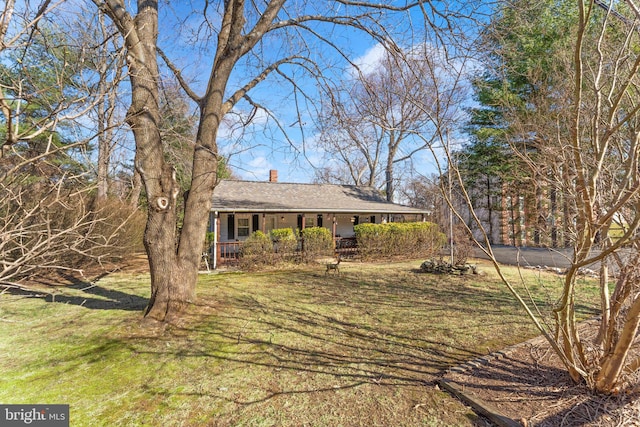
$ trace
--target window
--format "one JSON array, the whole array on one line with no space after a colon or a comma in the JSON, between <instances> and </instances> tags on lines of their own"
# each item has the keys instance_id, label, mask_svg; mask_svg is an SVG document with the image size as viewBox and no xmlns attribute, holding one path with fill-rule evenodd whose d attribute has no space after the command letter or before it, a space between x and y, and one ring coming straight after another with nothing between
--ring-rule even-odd
<instances>
[{"instance_id":1,"label":"window","mask_svg":"<svg viewBox=\"0 0 640 427\"><path fill-rule=\"evenodd\" d=\"M248 237L250 233L249 222L249 218L238 218L237 223L237 233L238 237Z\"/></svg>"},{"instance_id":2,"label":"window","mask_svg":"<svg viewBox=\"0 0 640 427\"><path fill-rule=\"evenodd\" d=\"M232 240L235 239L234 229L235 219L235 215L231 214L228 215L227 224L227 236L228 240Z\"/></svg>"}]
</instances>

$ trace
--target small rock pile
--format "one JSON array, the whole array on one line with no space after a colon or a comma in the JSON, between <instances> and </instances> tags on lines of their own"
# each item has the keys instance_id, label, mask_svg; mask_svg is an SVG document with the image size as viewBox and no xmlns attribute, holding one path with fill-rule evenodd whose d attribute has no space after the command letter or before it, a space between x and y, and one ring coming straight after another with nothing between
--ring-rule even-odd
<instances>
[{"instance_id":1,"label":"small rock pile","mask_svg":"<svg viewBox=\"0 0 640 427\"><path fill-rule=\"evenodd\" d=\"M453 265L449 263L442 260L435 260L431 259L423 262L420 267L420 270L425 273L440 274L447 274L462 275L471 273L474 274L478 274L477 266L468 264Z\"/></svg>"}]
</instances>

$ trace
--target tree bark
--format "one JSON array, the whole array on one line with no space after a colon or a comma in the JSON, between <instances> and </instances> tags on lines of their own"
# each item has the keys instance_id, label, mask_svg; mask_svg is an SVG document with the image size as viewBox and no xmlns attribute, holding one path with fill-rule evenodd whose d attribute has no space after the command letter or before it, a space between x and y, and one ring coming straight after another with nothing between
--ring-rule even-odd
<instances>
[{"instance_id":1,"label":"tree bark","mask_svg":"<svg viewBox=\"0 0 640 427\"><path fill-rule=\"evenodd\" d=\"M187 265L179 264L176 254L176 200L179 190L173 168L165 161L159 125L160 121L159 87L160 81L156 52L158 16L157 3L142 0L138 1L138 12L135 19L128 15L121 0L112 0L103 5L125 38L131 88L131 104L127 114L127 121L134 134L136 145L136 170L141 176L148 200L148 215L143 241L148 256L151 278L151 297L145 313L146 317L163 321L180 311L195 298L195 282L198 271L190 272Z\"/></svg>"},{"instance_id":2,"label":"tree bark","mask_svg":"<svg viewBox=\"0 0 640 427\"><path fill-rule=\"evenodd\" d=\"M387 158L385 167L386 193L386 200L393 203L395 189L394 186L394 160L396 156L401 138L397 135L395 130L391 130L389 133L389 138L387 144Z\"/></svg>"},{"instance_id":3,"label":"tree bark","mask_svg":"<svg viewBox=\"0 0 640 427\"><path fill-rule=\"evenodd\" d=\"M105 52L99 51L97 67L100 79L98 85L101 99L97 106L98 144L97 177L97 201L107 200L109 187L108 176L109 166L111 154L111 144L110 139L111 135L110 124L107 117L112 117L109 113L111 104L109 102L114 92L113 90L107 97L107 83L107 56ZM99 21L102 31L102 35L106 40L107 36L104 25L104 14L99 13ZM101 48L106 51L106 44Z\"/></svg>"},{"instance_id":4,"label":"tree bark","mask_svg":"<svg viewBox=\"0 0 640 427\"><path fill-rule=\"evenodd\" d=\"M606 355L601 365L601 369L598 374L596 380L596 389L601 392L610 393L616 391L630 348L634 340L640 324L640 298L636 298L629 310L625 319L623 328L620 332L620 336L612 352Z\"/></svg>"},{"instance_id":5,"label":"tree bark","mask_svg":"<svg viewBox=\"0 0 640 427\"><path fill-rule=\"evenodd\" d=\"M608 324L610 324L611 302L609 290L609 275L608 271L607 258L604 258L601 262L599 278L600 283L601 311L601 320L598 334L596 338L595 342L603 346L607 339Z\"/></svg>"}]
</instances>

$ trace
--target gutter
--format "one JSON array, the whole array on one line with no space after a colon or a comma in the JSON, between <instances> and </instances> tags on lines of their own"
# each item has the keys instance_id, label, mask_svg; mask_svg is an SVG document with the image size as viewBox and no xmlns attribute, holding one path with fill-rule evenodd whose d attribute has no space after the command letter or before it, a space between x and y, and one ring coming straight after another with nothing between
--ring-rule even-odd
<instances>
[{"instance_id":1,"label":"gutter","mask_svg":"<svg viewBox=\"0 0 640 427\"><path fill-rule=\"evenodd\" d=\"M252 209L248 208L224 209L214 207L210 210L217 213L263 213L267 214L308 213L322 213L343 214L365 213L372 214L404 214L427 215L430 211L423 211L407 207L408 210L386 209L333 209L329 208L309 209L290 209L286 208L274 209Z\"/></svg>"}]
</instances>

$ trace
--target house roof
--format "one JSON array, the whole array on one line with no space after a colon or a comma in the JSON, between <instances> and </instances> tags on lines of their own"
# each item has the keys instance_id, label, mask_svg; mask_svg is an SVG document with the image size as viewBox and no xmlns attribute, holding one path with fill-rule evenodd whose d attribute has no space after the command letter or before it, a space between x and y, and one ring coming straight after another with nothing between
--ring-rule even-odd
<instances>
[{"instance_id":1,"label":"house roof","mask_svg":"<svg viewBox=\"0 0 640 427\"><path fill-rule=\"evenodd\" d=\"M223 180L216 187L213 194L212 211L222 212L301 213L325 212L330 213L371 213L406 214L422 214L426 211L388 202L380 192L370 187L324 184L309 184L231 180Z\"/></svg>"}]
</instances>

